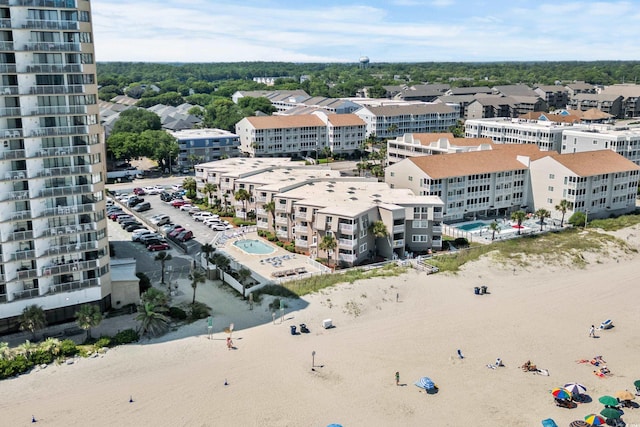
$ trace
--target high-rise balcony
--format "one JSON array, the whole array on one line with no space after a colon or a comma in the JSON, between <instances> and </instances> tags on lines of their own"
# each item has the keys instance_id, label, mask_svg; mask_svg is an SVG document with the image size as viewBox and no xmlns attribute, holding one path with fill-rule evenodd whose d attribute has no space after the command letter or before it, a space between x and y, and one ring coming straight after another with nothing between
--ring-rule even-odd
<instances>
[{"instance_id":1,"label":"high-rise balcony","mask_svg":"<svg viewBox=\"0 0 640 427\"><path fill-rule=\"evenodd\" d=\"M10 255L9 260L9 261L13 261L26 260L33 259L37 256L35 250L20 250Z\"/></svg>"},{"instance_id":2,"label":"high-rise balcony","mask_svg":"<svg viewBox=\"0 0 640 427\"><path fill-rule=\"evenodd\" d=\"M67 146L61 147L43 148L37 151L28 157L43 157L66 156L81 155L90 153L90 146L86 145L78 146L71 147Z\"/></svg>"},{"instance_id":3,"label":"high-rise balcony","mask_svg":"<svg viewBox=\"0 0 640 427\"><path fill-rule=\"evenodd\" d=\"M29 89L29 94L35 95L36 94L68 94L81 93L85 92L84 85L43 85L41 86L34 86Z\"/></svg>"},{"instance_id":4,"label":"high-rise balcony","mask_svg":"<svg viewBox=\"0 0 640 427\"><path fill-rule=\"evenodd\" d=\"M14 129L4 129L3 134L4 138L22 138L23 134L23 133L22 129L16 128L12 128Z\"/></svg>"},{"instance_id":5,"label":"high-rise balcony","mask_svg":"<svg viewBox=\"0 0 640 427\"><path fill-rule=\"evenodd\" d=\"M76 0L14 0L13 5L22 6L40 7L63 8L67 8L76 9ZM9 4L8 0L6 4Z\"/></svg>"},{"instance_id":6,"label":"high-rise balcony","mask_svg":"<svg viewBox=\"0 0 640 427\"><path fill-rule=\"evenodd\" d=\"M91 173L91 166L70 166L68 167L62 167L46 168L42 170L38 171L37 176L41 177L66 176L71 175L87 174Z\"/></svg>"},{"instance_id":7,"label":"high-rise balcony","mask_svg":"<svg viewBox=\"0 0 640 427\"><path fill-rule=\"evenodd\" d=\"M86 114L87 107L82 105L78 106L71 105L69 106L54 106L38 107L37 109L30 111L28 115L33 116L41 115L45 116L58 115L83 114Z\"/></svg>"},{"instance_id":8,"label":"high-rise balcony","mask_svg":"<svg viewBox=\"0 0 640 427\"><path fill-rule=\"evenodd\" d=\"M39 296L39 290L38 288L34 288L32 289L27 289L13 293L13 300L17 300L34 298Z\"/></svg>"},{"instance_id":9,"label":"high-rise balcony","mask_svg":"<svg viewBox=\"0 0 640 427\"><path fill-rule=\"evenodd\" d=\"M59 42L29 42L23 45L23 50L28 51L55 51L76 52L81 52L81 47L79 43ZM2 44L0 41L0 51ZM7 50L13 50L12 48ZM13 43L10 44L13 46Z\"/></svg>"},{"instance_id":10,"label":"high-rise balcony","mask_svg":"<svg viewBox=\"0 0 640 427\"><path fill-rule=\"evenodd\" d=\"M68 135L75 134L88 134L88 126L61 126L59 127L51 127L37 128L30 131L30 136L34 137L49 136Z\"/></svg>"},{"instance_id":11,"label":"high-rise balcony","mask_svg":"<svg viewBox=\"0 0 640 427\"><path fill-rule=\"evenodd\" d=\"M25 231L20 231L14 232L9 234L6 239L2 240L8 242L13 241L17 241L32 240L33 238L33 232L32 230L29 230Z\"/></svg>"},{"instance_id":12,"label":"high-rise balcony","mask_svg":"<svg viewBox=\"0 0 640 427\"><path fill-rule=\"evenodd\" d=\"M356 239L352 240L348 239L339 239L338 242L338 247L344 249L352 249L356 247L358 242Z\"/></svg>"},{"instance_id":13,"label":"high-rise balcony","mask_svg":"<svg viewBox=\"0 0 640 427\"><path fill-rule=\"evenodd\" d=\"M38 270L36 269L25 269L21 270L17 270L17 279L20 280L30 279L37 278L38 276Z\"/></svg>"},{"instance_id":14,"label":"high-rise balcony","mask_svg":"<svg viewBox=\"0 0 640 427\"><path fill-rule=\"evenodd\" d=\"M90 193L94 190L92 185L76 185L74 186L59 187L49 188L45 188L41 190L38 197L52 197L72 195L77 194Z\"/></svg>"},{"instance_id":15,"label":"high-rise balcony","mask_svg":"<svg viewBox=\"0 0 640 427\"><path fill-rule=\"evenodd\" d=\"M356 230L356 226L354 224L340 223L339 225L339 229L340 233L344 234L348 234L350 235L354 234Z\"/></svg>"},{"instance_id":16,"label":"high-rise balcony","mask_svg":"<svg viewBox=\"0 0 640 427\"><path fill-rule=\"evenodd\" d=\"M8 150L1 152L0 153L0 160L7 160L22 159L26 158L26 153L24 149L18 149L14 150Z\"/></svg>"},{"instance_id":17,"label":"high-rise balcony","mask_svg":"<svg viewBox=\"0 0 640 427\"><path fill-rule=\"evenodd\" d=\"M0 108L0 117L4 117L19 116L21 115L21 109L18 107L7 107L3 108Z\"/></svg>"},{"instance_id":18,"label":"high-rise balcony","mask_svg":"<svg viewBox=\"0 0 640 427\"><path fill-rule=\"evenodd\" d=\"M28 19L27 22L22 25L23 28L34 29L62 30L79 30L79 23L76 21L68 21L64 20L60 21L48 20L32 19Z\"/></svg>"},{"instance_id":19,"label":"high-rise balcony","mask_svg":"<svg viewBox=\"0 0 640 427\"><path fill-rule=\"evenodd\" d=\"M0 95L18 95L19 91L19 86L8 85L6 86L0 86Z\"/></svg>"},{"instance_id":20,"label":"high-rise balcony","mask_svg":"<svg viewBox=\"0 0 640 427\"><path fill-rule=\"evenodd\" d=\"M49 248L45 253L48 255L60 255L74 252L78 252L98 249L98 241L90 241L92 242L74 243L65 245L61 245Z\"/></svg>"},{"instance_id":21,"label":"high-rise balcony","mask_svg":"<svg viewBox=\"0 0 640 427\"><path fill-rule=\"evenodd\" d=\"M59 284L49 286L49 293L56 294L54 293L66 292L83 289L87 288L100 286L100 279L89 279L87 280L77 281Z\"/></svg>"},{"instance_id":22,"label":"high-rise balcony","mask_svg":"<svg viewBox=\"0 0 640 427\"><path fill-rule=\"evenodd\" d=\"M21 211L18 211L10 213L10 220L14 221L17 220L22 220L31 219L31 211L29 210L25 210Z\"/></svg>"},{"instance_id":23,"label":"high-rise balcony","mask_svg":"<svg viewBox=\"0 0 640 427\"><path fill-rule=\"evenodd\" d=\"M3 195L0 194L0 200L4 201L7 200L24 200L29 199L29 191L25 190L22 190L18 191L14 191L8 192Z\"/></svg>"},{"instance_id":24,"label":"high-rise balcony","mask_svg":"<svg viewBox=\"0 0 640 427\"><path fill-rule=\"evenodd\" d=\"M78 262L70 261L66 263L62 263L57 265L53 265L43 268L43 276L56 275L58 274L71 273L78 271L94 269L99 266L96 260L90 261L82 261Z\"/></svg>"},{"instance_id":25,"label":"high-rise balcony","mask_svg":"<svg viewBox=\"0 0 640 427\"><path fill-rule=\"evenodd\" d=\"M37 64L35 65L29 65L25 68L27 73L78 73L82 72L82 66L78 64L70 64L66 65L60 64Z\"/></svg>"},{"instance_id":26,"label":"high-rise balcony","mask_svg":"<svg viewBox=\"0 0 640 427\"><path fill-rule=\"evenodd\" d=\"M88 223L84 224L72 224L64 226L51 228L47 228L38 238L44 237L48 237L62 235L67 235L76 234L80 232L87 231L96 231L96 226L92 223Z\"/></svg>"},{"instance_id":27,"label":"high-rise balcony","mask_svg":"<svg viewBox=\"0 0 640 427\"><path fill-rule=\"evenodd\" d=\"M10 74L11 73L15 73L17 72L17 68L15 64L0 64L0 73ZM4 21L5 20L0 19L0 23ZM0 24L0 28L2 27L1 24Z\"/></svg>"}]
</instances>

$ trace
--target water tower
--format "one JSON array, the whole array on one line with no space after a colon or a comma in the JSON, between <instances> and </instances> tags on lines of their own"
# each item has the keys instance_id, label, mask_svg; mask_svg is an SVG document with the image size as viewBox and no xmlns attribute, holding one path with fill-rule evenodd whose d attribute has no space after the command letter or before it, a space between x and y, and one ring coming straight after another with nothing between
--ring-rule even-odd
<instances>
[{"instance_id":1,"label":"water tower","mask_svg":"<svg viewBox=\"0 0 640 427\"><path fill-rule=\"evenodd\" d=\"M367 69L369 65L370 60L369 59L367 56L361 56L359 59L359 63L360 63L359 67L362 69Z\"/></svg>"}]
</instances>

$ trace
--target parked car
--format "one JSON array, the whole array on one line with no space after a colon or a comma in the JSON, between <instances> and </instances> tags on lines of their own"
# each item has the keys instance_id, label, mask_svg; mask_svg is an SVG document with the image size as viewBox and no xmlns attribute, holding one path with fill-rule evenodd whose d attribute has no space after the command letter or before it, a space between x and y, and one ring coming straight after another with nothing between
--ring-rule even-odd
<instances>
[{"instance_id":1,"label":"parked car","mask_svg":"<svg viewBox=\"0 0 640 427\"><path fill-rule=\"evenodd\" d=\"M119 217L123 216L127 216L133 218L131 215L126 213L122 211L118 212L116 212L110 215L110 219L115 222Z\"/></svg>"},{"instance_id":2,"label":"parked car","mask_svg":"<svg viewBox=\"0 0 640 427\"><path fill-rule=\"evenodd\" d=\"M133 207L140 203L144 202L144 198L143 198L136 196L131 196L127 201L126 203L128 207Z\"/></svg>"},{"instance_id":3,"label":"parked car","mask_svg":"<svg viewBox=\"0 0 640 427\"><path fill-rule=\"evenodd\" d=\"M161 193L165 190L161 187L156 185L157 186L149 186L144 188L144 189L148 194L152 195L156 195Z\"/></svg>"},{"instance_id":4,"label":"parked car","mask_svg":"<svg viewBox=\"0 0 640 427\"><path fill-rule=\"evenodd\" d=\"M109 207L114 206L114 200L112 198L108 197L107 197L105 202L106 204L107 209Z\"/></svg>"},{"instance_id":5,"label":"parked car","mask_svg":"<svg viewBox=\"0 0 640 427\"><path fill-rule=\"evenodd\" d=\"M197 207L193 207L188 213L192 216L198 213L202 212L202 210L201 209Z\"/></svg>"},{"instance_id":6,"label":"parked car","mask_svg":"<svg viewBox=\"0 0 640 427\"><path fill-rule=\"evenodd\" d=\"M144 189L139 187L137 187L133 189L133 193L136 195L141 196L139 195L144 195L146 194Z\"/></svg>"},{"instance_id":7,"label":"parked car","mask_svg":"<svg viewBox=\"0 0 640 427\"><path fill-rule=\"evenodd\" d=\"M184 228L180 225L179 225L171 223L172 224L167 224L161 227L161 231L163 231L166 235L177 228Z\"/></svg>"},{"instance_id":8,"label":"parked car","mask_svg":"<svg viewBox=\"0 0 640 427\"><path fill-rule=\"evenodd\" d=\"M146 234L142 236L138 239L138 241L146 246L151 243L155 240L162 240L163 238L160 234L154 233L149 233L151 234Z\"/></svg>"},{"instance_id":9,"label":"parked car","mask_svg":"<svg viewBox=\"0 0 640 427\"><path fill-rule=\"evenodd\" d=\"M137 219L133 218L134 219L128 219L120 223L121 227L124 229L128 226L133 224L137 224L140 226L136 228L138 228L142 227L142 225Z\"/></svg>"},{"instance_id":10,"label":"parked car","mask_svg":"<svg viewBox=\"0 0 640 427\"><path fill-rule=\"evenodd\" d=\"M197 221L204 221L205 219L212 218L214 214L210 212L204 211L205 212L200 212L193 215L193 218Z\"/></svg>"},{"instance_id":11,"label":"parked car","mask_svg":"<svg viewBox=\"0 0 640 427\"><path fill-rule=\"evenodd\" d=\"M182 199L182 198L186 193L186 191L184 190L180 190L172 193L173 200L174 199Z\"/></svg>"},{"instance_id":12,"label":"parked car","mask_svg":"<svg viewBox=\"0 0 640 427\"><path fill-rule=\"evenodd\" d=\"M174 199L173 198L171 194L165 191L160 193L160 199L165 202L169 202Z\"/></svg>"},{"instance_id":13,"label":"parked car","mask_svg":"<svg viewBox=\"0 0 640 427\"><path fill-rule=\"evenodd\" d=\"M125 215L119 215L116 220L117 223L118 221L118 224L122 224L124 222L132 220L136 220L136 219L133 215L127 214L123 214Z\"/></svg>"},{"instance_id":14,"label":"parked car","mask_svg":"<svg viewBox=\"0 0 640 427\"><path fill-rule=\"evenodd\" d=\"M171 202L171 205L175 208L177 208L183 206L183 205L188 203L188 202L182 199L176 199Z\"/></svg>"},{"instance_id":15,"label":"parked car","mask_svg":"<svg viewBox=\"0 0 640 427\"><path fill-rule=\"evenodd\" d=\"M214 213L211 217L205 218L202 222L206 225L207 225L212 222L224 222L224 221L220 219L219 215L215 214Z\"/></svg>"},{"instance_id":16,"label":"parked car","mask_svg":"<svg viewBox=\"0 0 640 427\"><path fill-rule=\"evenodd\" d=\"M178 208L182 211L185 211L190 212L193 208L194 210L195 206L189 203L186 203L181 206Z\"/></svg>"},{"instance_id":17,"label":"parked car","mask_svg":"<svg viewBox=\"0 0 640 427\"><path fill-rule=\"evenodd\" d=\"M184 230L176 236L176 239L183 242L187 241L193 238L193 232L189 230Z\"/></svg>"},{"instance_id":18,"label":"parked car","mask_svg":"<svg viewBox=\"0 0 640 427\"><path fill-rule=\"evenodd\" d=\"M150 219L151 223L157 226L161 226L170 223L171 221L169 216L165 214L157 214L159 215L155 215Z\"/></svg>"},{"instance_id":19,"label":"parked car","mask_svg":"<svg viewBox=\"0 0 640 427\"><path fill-rule=\"evenodd\" d=\"M172 190L174 191L178 191L183 190L183 186L179 184L176 184L172 186Z\"/></svg>"},{"instance_id":20,"label":"parked car","mask_svg":"<svg viewBox=\"0 0 640 427\"><path fill-rule=\"evenodd\" d=\"M144 228L140 229L138 229L133 231L131 237L133 242L139 241L139 240L142 236L147 235L153 233L151 230Z\"/></svg>"},{"instance_id":21,"label":"parked car","mask_svg":"<svg viewBox=\"0 0 640 427\"><path fill-rule=\"evenodd\" d=\"M147 246L147 250L152 252L155 251L165 251L170 249L170 245L168 243L164 242L157 242L159 243L150 244Z\"/></svg>"},{"instance_id":22,"label":"parked car","mask_svg":"<svg viewBox=\"0 0 640 427\"><path fill-rule=\"evenodd\" d=\"M146 211L151 209L151 204L148 202L144 202L135 206L132 210L136 211L137 212L141 212Z\"/></svg>"},{"instance_id":23,"label":"parked car","mask_svg":"<svg viewBox=\"0 0 640 427\"><path fill-rule=\"evenodd\" d=\"M124 229L128 232L132 232L143 227L143 224L136 222L125 227Z\"/></svg>"},{"instance_id":24,"label":"parked car","mask_svg":"<svg viewBox=\"0 0 640 427\"><path fill-rule=\"evenodd\" d=\"M228 229L227 226L221 223L217 223L217 224L214 223L210 225L210 228L215 231L224 231Z\"/></svg>"},{"instance_id":25,"label":"parked car","mask_svg":"<svg viewBox=\"0 0 640 427\"><path fill-rule=\"evenodd\" d=\"M181 227L178 227L169 233L169 236L174 237L175 237L183 231L185 231L185 228Z\"/></svg>"}]
</instances>

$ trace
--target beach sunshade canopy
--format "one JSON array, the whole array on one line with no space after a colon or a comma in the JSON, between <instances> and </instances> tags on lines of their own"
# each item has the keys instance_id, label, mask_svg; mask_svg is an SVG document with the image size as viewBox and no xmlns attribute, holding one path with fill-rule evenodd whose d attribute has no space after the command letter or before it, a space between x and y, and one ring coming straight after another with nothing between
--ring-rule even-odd
<instances>
[{"instance_id":1,"label":"beach sunshade canopy","mask_svg":"<svg viewBox=\"0 0 640 427\"><path fill-rule=\"evenodd\" d=\"M342 425L334 423L330 424L326 427L342 427Z\"/></svg>"},{"instance_id":2,"label":"beach sunshade canopy","mask_svg":"<svg viewBox=\"0 0 640 427\"><path fill-rule=\"evenodd\" d=\"M564 385L564 388L570 391L571 393L576 394L582 394L586 393L587 389L583 384L577 383L573 382L575 383L568 383Z\"/></svg>"},{"instance_id":3,"label":"beach sunshade canopy","mask_svg":"<svg viewBox=\"0 0 640 427\"><path fill-rule=\"evenodd\" d=\"M569 424L569 427L589 427L589 425L586 421L580 420L575 420Z\"/></svg>"},{"instance_id":4,"label":"beach sunshade canopy","mask_svg":"<svg viewBox=\"0 0 640 427\"><path fill-rule=\"evenodd\" d=\"M615 393L615 397L621 400L631 400L635 399L635 395L627 390L620 390L622 391L618 391Z\"/></svg>"},{"instance_id":5,"label":"beach sunshade canopy","mask_svg":"<svg viewBox=\"0 0 640 427\"><path fill-rule=\"evenodd\" d=\"M640 380L636 380L634 383L634 385L636 388L640 388Z\"/></svg>"},{"instance_id":6,"label":"beach sunshade canopy","mask_svg":"<svg viewBox=\"0 0 640 427\"><path fill-rule=\"evenodd\" d=\"M550 418L548 419L542 420L542 426L545 427L558 427L557 423L552 419Z\"/></svg>"},{"instance_id":7,"label":"beach sunshade canopy","mask_svg":"<svg viewBox=\"0 0 640 427\"><path fill-rule=\"evenodd\" d=\"M426 390L431 390L435 388L435 383L428 377L421 377L416 383L415 381L415 385Z\"/></svg>"},{"instance_id":8,"label":"beach sunshade canopy","mask_svg":"<svg viewBox=\"0 0 640 427\"><path fill-rule=\"evenodd\" d=\"M584 417L585 421L591 426L601 426L606 424L606 420L601 416L596 414L590 414Z\"/></svg>"},{"instance_id":9,"label":"beach sunshade canopy","mask_svg":"<svg viewBox=\"0 0 640 427\"><path fill-rule=\"evenodd\" d=\"M604 405L611 406L617 406L619 403L617 398L611 396L605 395L606 396L602 396L597 400Z\"/></svg>"},{"instance_id":10,"label":"beach sunshade canopy","mask_svg":"<svg viewBox=\"0 0 640 427\"><path fill-rule=\"evenodd\" d=\"M601 412L600 410L600 415L608 419L616 419L621 417L622 413L622 412L613 408L604 408Z\"/></svg>"},{"instance_id":11,"label":"beach sunshade canopy","mask_svg":"<svg viewBox=\"0 0 640 427\"><path fill-rule=\"evenodd\" d=\"M572 398L572 393L568 389L562 388L556 388L551 391L551 393L555 398L563 400L567 400Z\"/></svg>"}]
</instances>

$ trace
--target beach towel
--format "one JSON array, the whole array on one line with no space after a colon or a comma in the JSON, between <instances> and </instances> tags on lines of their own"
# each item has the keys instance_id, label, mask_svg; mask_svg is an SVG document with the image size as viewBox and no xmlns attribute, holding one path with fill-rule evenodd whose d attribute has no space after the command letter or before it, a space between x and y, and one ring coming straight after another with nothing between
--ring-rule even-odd
<instances>
[{"instance_id":1,"label":"beach towel","mask_svg":"<svg viewBox=\"0 0 640 427\"><path fill-rule=\"evenodd\" d=\"M534 372L534 374L546 376L548 376L550 375L548 370L544 369L538 369L538 370Z\"/></svg>"}]
</instances>

